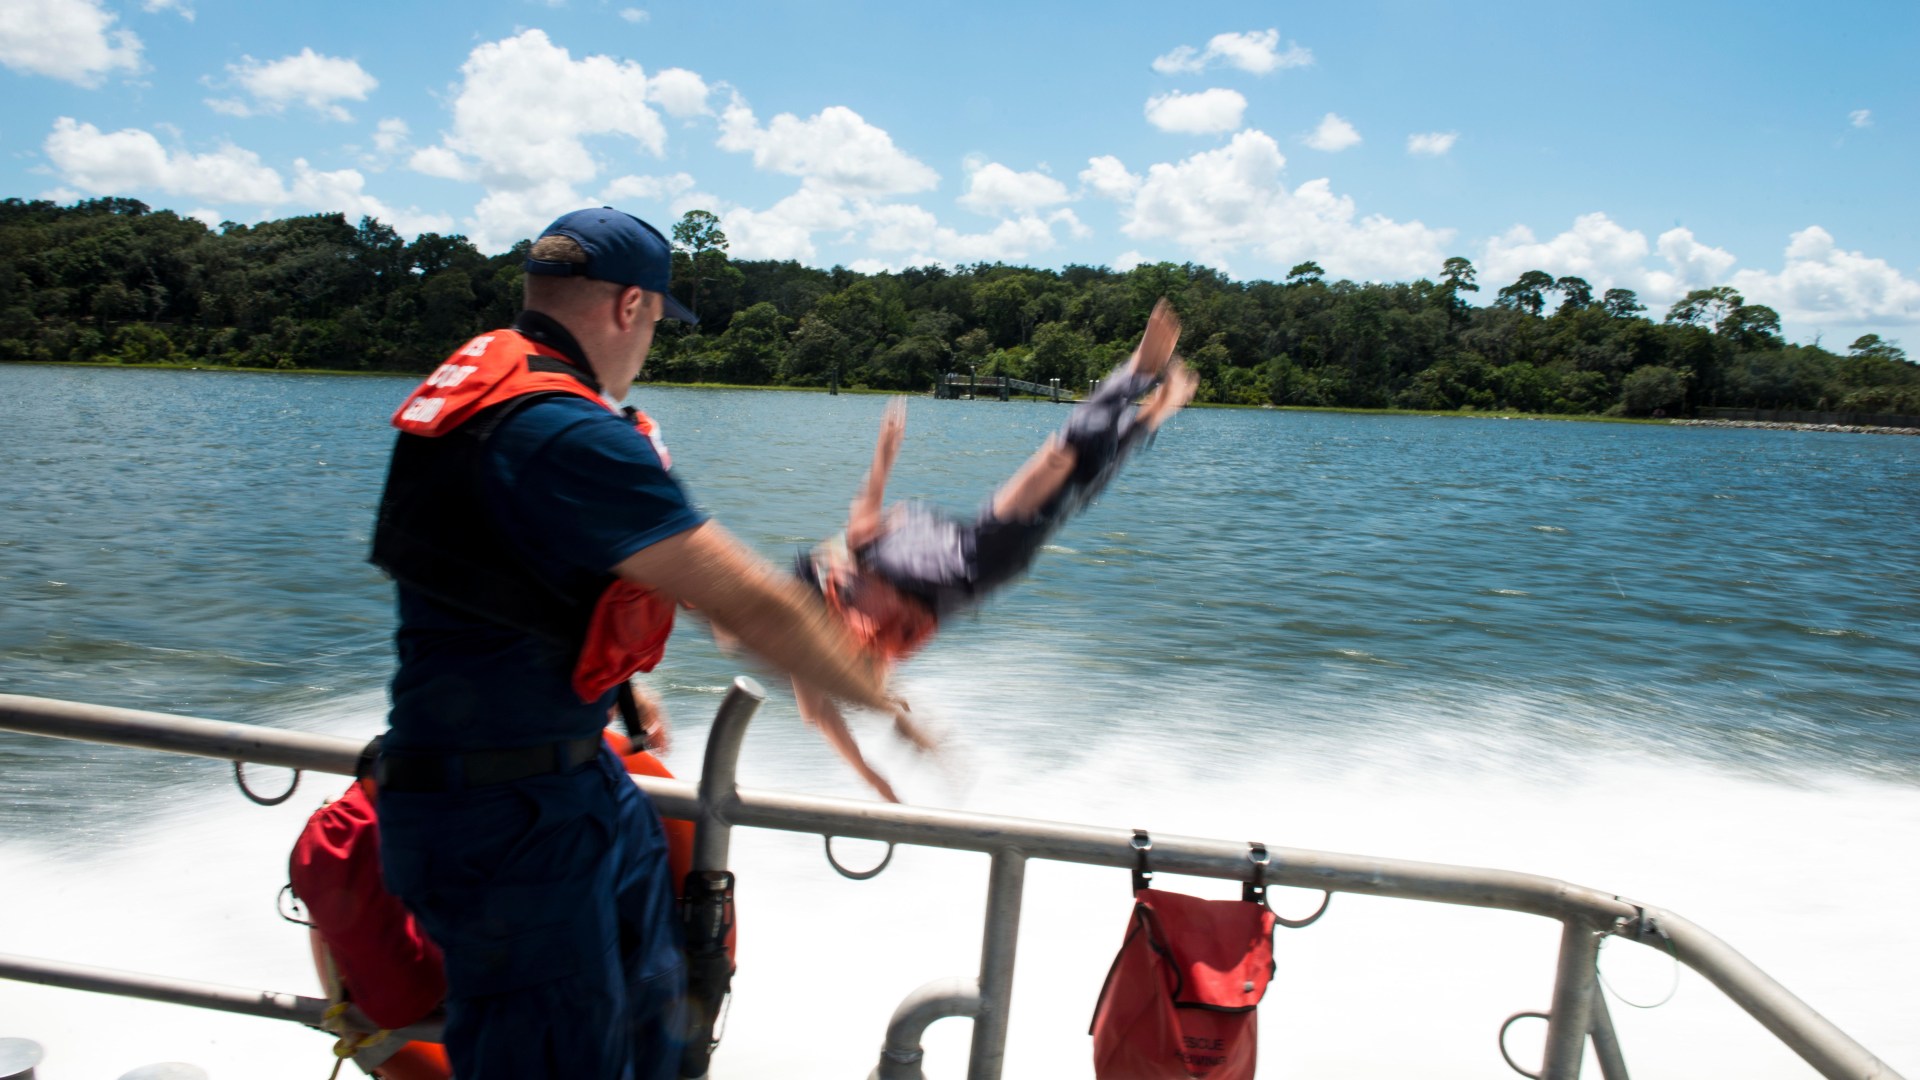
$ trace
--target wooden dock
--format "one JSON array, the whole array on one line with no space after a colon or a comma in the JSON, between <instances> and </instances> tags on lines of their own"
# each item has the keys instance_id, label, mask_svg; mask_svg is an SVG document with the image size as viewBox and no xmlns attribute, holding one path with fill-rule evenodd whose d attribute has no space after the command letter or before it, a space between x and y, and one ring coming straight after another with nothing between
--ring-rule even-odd
<instances>
[{"instance_id":1,"label":"wooden dock","mask_svg":"<svg viewBox=\"0 0 1920 1080\"><path fill-rule=\"evenodd\" d=\"M1008 401L1016 393L1062 403L1070 403L1080 400L1063 387L1057 378L1044 384L1003 376L981 376L949 372L935 383L935 397L940 399Z\"/></svg>"}]
</instances>

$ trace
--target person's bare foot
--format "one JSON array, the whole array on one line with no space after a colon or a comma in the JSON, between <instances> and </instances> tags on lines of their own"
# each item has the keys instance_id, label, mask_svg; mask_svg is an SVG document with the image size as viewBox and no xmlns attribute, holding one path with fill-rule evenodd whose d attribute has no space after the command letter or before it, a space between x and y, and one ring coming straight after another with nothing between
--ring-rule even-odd
<instances>
[{"instance_id":1,"label":"person's bare foot","mask_svg":"<svg viewBox=\"0 0 1920 1080\"><path fill-rule=\"evenodd\" d=\"M1177 314L1165 298L1161 298L1155 305L1140 343L1130 360L1136 371L1150 377L1157 377L1167 367L1181 332L1181 324Z\"/></svg>"},{"instance_id":2,"label":"person's bare foot","mask_svg":"<svg viewBox=\"0 0 1920 1080\"><path fill-rule=\"evenodd\" d=\"M896 734L909 743L917 752L926 753L937 751L940 747L940 742L923 728L909 719L910 708L903 699L896 699L897 710L893 715L893 722Z\"/></svg>"},{"instance_id":3,"label":"person's bare foot","mask_svg":"<svg viewBox=\"0 0 1920 1080\"><path fill-rule=\"evenodd\" d=\"M1196 373L1185 365L1182 359L1174 357L1168 366L1161 384L1142 401L1140 408L1140 418L1150 432L1154 431L1169 418L1192 400L1197 388L1198 378Z\"/></svg>"}]
</instances>

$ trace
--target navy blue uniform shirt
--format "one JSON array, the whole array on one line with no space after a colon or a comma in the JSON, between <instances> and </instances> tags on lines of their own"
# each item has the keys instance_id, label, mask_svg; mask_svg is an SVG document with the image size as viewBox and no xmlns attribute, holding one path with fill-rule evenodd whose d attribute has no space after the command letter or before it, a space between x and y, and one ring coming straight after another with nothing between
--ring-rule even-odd
<instances>
[{"instance_id":1,"label":"navy blue uniform shirt","mask_svg":"<svg viewBox=\"0 0 1920 1080\"><path fill-rule=\"evenodd\" d=\"M483 481L490 515L517 548L557 584L585 586L636 552L705 521L663 466L655 449L627 420L588 400L568 395L545 398L526 406L500 426L488 440ZM448 751L528 745L596 734L604 727L614 693L584 704L571 688L574 655L531 635L447 609L402 584L399 590L398 671L393 681L388 748L409 751Z\"/></svg>"}]
</instances>

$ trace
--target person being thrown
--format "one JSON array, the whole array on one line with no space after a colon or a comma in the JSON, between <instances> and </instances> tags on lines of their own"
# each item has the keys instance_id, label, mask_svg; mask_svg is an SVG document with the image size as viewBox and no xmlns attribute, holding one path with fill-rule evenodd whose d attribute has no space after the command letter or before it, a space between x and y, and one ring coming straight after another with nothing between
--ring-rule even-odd
<instances>
[{"instance_id":1,"label":"person being thrown","mask_svg":"<svg viewBox=\"0 0 1920 1080\"><path fill-rule=\"evenodd\" d=\"M870 471L852 505L845 533L797 556L795 574L821 594L828 607L864 645L891 664L922 647L945 618L974 606L1025 571L1047 538L1105 488L1124 460L1193 397L1198 377L1173 354L1181 326L1170 304L1161 298L1134 353L1073 409L1068 421L993 496L972 521L961 520L919 503L897 504L882 513L884 489L905 433L905 404L898 397L887 406ZM838 706L828 694L798 677L792 682L801 714L885 800L899 802L891 784L865 761ZM901 709L894 714L895 731L921 751L933 750L937 743ZM1151 389L1135 413L1130 403Z\"/></svg>"}]
</instances>

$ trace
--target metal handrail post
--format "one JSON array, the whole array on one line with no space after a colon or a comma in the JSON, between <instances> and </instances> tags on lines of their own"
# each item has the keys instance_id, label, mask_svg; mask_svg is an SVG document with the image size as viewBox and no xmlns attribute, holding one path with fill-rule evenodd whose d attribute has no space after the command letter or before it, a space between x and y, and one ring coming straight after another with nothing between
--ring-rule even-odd
<instances>
[{"instance_id":1,"label":"metal handrail post","mask_svg":"<svg viewBox=\"0 0 1920 1080\"><path fill-rule=\"evenodd\" d=\"M1003 1066L1024 885L1026 854L1015 848L1003 848L993 852L984 925L979 985L980 1007L975 1018L967 1080L999 1080Z\"/></svg>"},{"instance_id":2,"label":"metal handrail post","mask_svg":"<svg viewBox=\"0 0 1920 1080\"><path fill-rule=\"evenodd\" d=\"M1589 1030L1596 1058L1604 1080L1629 1080L1628 1071L1617 1035L1613 1026L1604 993L1596 992L1592 997L1592 1010Z\"/></svg>"},{"instance_id":3,"label":"metal handrail post","mask_svg":"<svg viewBox=\"0 0 1920 1080\"><path fill-rule=\"evenodd\" d=\"M1667 933L1677 959L1709 980L1808 1063L1828 1078L1873 1078L1877 1080L1898 1077L1898 1073L1726 943L1688 919L1660 908L1644 907L1643 914Z\"/></svg>"},{"instance_id":4,"label":"metal handrail post","mask_svg":"<svg viewBox=\"0 0 1920 1080\"><path fill-rule=\"evenodd\" d=\"M736 779L738 759L748 724L766 697L766 690L755 680L744 675L736 677L717 711L709 732L698 789L699 797L692 865L693 871L717 871L726 869L729 855L731 823L729 812L738 799Z\"/></svg>"},{"instance_id":5,"label":"metal handrail post","mask_svg":"<svg viewBox=\"0 0 1920 1080\"><path fill-rule=\"evenodd\" d=\"M952 1017L976 1017L980 1012L981 997L976 980L960 977L950 977L932 981L918 988L902 1001L890 1019L879 1062L868 1080L923 1080L924 1076L921 1066L924 1054L921 1044L925 1029L937 1020Z\"/></svg>"},{"instance_id":6,"label":"metal handrail post","mask_svg":"<svg viewBox=\"0 0 1920 1080\"><path fill-rule=\"evenodd\" d=\"M1573 916L1564 921L1543 1062L1540 1080L1578 1080L1593 1013L1593 999L1597 989L1595 973L1601 934L1589 919Z\"/></svg>"}]
</instances>

